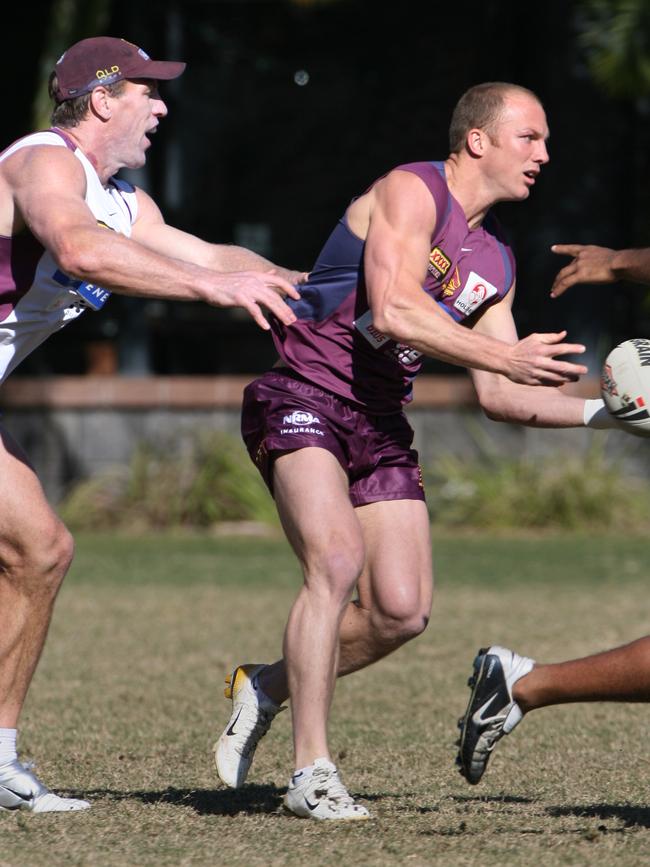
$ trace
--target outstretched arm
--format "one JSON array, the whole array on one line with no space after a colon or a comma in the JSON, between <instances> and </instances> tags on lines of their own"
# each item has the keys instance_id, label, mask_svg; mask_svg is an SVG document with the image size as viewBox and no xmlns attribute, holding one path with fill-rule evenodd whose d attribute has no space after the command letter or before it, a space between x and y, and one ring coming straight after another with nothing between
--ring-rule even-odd
<instances>
[{"instance_id":1,"label":"outstretched arm","mask_svg":"<svg viewBox=\"0 0 650 867\"><path fill-rule=\"evenodd\" d=\"M249 271L272 272L291 283L302 283L308 277L307 273L278 266L257 253L239 246L209 243L189 233L182 231L167 224L154 200L141 189L137 189L138 215L132 231L132 237L150 249L165 255L221 272Z\"/></svg>"},{"instance_id":2,"label":"outstretched arm","mask_svg":"<svg viewBox=\"0 0 650 867\"><path fill-rule=\"evenodd\" d=\"M554 387L532 387L514 382L499 374L471 368L470 373L482 408L488 417L497 421L512 422L535 427L555 428L584 426L586 400L566 394ZM474 331L511 344L516 344L518 338L511 309L514 287L504 300L487 309L474 327Z\"/></svg>"},{"instance_id":3,"label":"outstretched arm","mask_svg":"<svg viewBox=\"0 0 650 867\"><path fill-rule=\"evenodd\" d=\"M551 289L551 297L558 297L573 285L580 283L611 283L620 280L626 280L642 283L650 283L650 248L615 250L599 246L571 244L567 245L554 245L550 248L554 253L572 257L572 261L557 274Z\"/></svg>"},{"instance_id":4,"label":"outstretched arm","mask_svg":"<svg viewBox=\"0 0 650 867\"><path fill-rule=\"evenodd\" d=\"M77 159L65 148L50 146L36 146L19 151L4 161L1 170L3 183L11 192L16 211L13 220L14 227L24 223L50 252L63 272L69 275L127 295L191 301L201 300L216 306L240 306L247 310L262 329L270 328L262 309L269 309L286 325L296 320L294 314L281 298L279 292L297 298L298 294L290 282L271 272L240 271L225 273L147 246L136 237L130 238L100 227L85 201L86 180L83 170Z\"/></svg>"}]
</instances>

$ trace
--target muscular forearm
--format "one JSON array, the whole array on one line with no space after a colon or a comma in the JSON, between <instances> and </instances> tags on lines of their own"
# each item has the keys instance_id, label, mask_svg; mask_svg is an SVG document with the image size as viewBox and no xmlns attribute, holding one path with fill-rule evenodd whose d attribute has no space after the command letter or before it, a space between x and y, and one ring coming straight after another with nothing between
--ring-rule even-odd
<instances>
[{"instance_id":1,"label":"muscular forearm","mask_svg":"<svg viewBox=\"0 0 650 867\"><path fill-rule=\"evenodd\" d=\"M584 421L585 399L567 395L555 388L524 386L503 379L502 384L488 393L479 396L483 409L492 420L515 423L538 428L560 428L583 427Z\"/></svg>"},{"instance_id":2,"label":"muscular forearm","mask_svg":"<svg viewBox=\"0 0 650 867\"><path fill-rule=\"evenodd\" d=\"M402 304L400 300L386 308L380 322L385 323L389 330L376 323L380 331L423 353L448 362L504 376L515 382L537 387L541 385L556 386L576 379L587 372L586 367L559 360L554 356L583 353L584 345L563 343L566 333L530 335L522 340L516 341L516 332L512 326L513 343L502 339L499 331L495 335L459 326L431 300L424 296L425 300L418 305Z\"/></svg>"},{"instance_id":3,"label":"muscular forearm","mask_svg":"<svg viewBox=\"0 0 650 867\"><path fill-rule=\"evenodd\" d=\"M387 336L428 356L458 365L507 375L507 355L511 347L505 342L459 326L445 313L440 311L436 303L428 299L424 304L429 308L387 305L380 314L373 318L378 329Z\"/></svg>"},{"instance_id":4,"label":"muscular forearm","mask_svg":"<svg viewBox=\"0 0 650 867\"><path fill-rule=\"evenodd\" d=\"M215 256L213 267L218 271L229 272L246 270L263 271L273 271L293 283L302 282L304 278L304 273L279 266L260 255L248 249L234 245L213 245Z\"/></svg>"},{"instance_id":5,"label":"muscular forearm","mask_svg":"<svg viewBox=\"0 0 650 867\"><path fill-rule=\"evenodd\" d=\"M100 230L101 234L100 243L95 235L89 232L87 239L76 239L74 246L57 251L56 259L63 271L73 277L97 284L118 293L142 297L159 297L172 300L211 300L215 290L219 291L219 275L209 269L187 262L161 255L137 242L117 234Z\"/></svg>"}]
</instances>

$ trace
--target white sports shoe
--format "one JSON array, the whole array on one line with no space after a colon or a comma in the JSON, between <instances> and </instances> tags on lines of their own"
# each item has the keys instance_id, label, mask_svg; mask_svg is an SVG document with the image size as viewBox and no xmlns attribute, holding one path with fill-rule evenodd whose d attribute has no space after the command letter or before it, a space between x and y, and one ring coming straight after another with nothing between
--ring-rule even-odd
<instances>
[{"instance_id":1,"label":"white sports shoe","mask_svg":"<svg viewBox=\"0 0 650 867\"><path fill-rule=\"evenodd\" d=\"M284 801L286 808L299 817L321 820L355 821L370 819L370 814L365 807L355 802L340 779L336 766L329 759L321 758L314 761L311 773L299 770L291 779Z\"/></svg>"},{"instance_id":2,"label":"white sports shoe","mask_svg":"<svg viewBox=\"0 0 650 867\"><path fill-rule=\"evenodd\" d=\"M61 797L51 792L27 767L17 760L0 766L0 811L10 811L25 810L35 813L77 811L89 809L91 805L87 801Z\"/></svg>"},{"instance_id":3,"label":"white sports shoe","mask_svg":"<svg viewBox=\"0 0 650 867\"><path fill-rule=\"evenodd\" d=\"M238 666L226 680L225 696L232 699L232 712L228 725L214 746L215 763L219 777L226 786L237 788L244 784L253 759L258 742L268 732L274 717L286 707L277 705L268 698L257 685L257 675L267 666L263 664Z\"/></svg>"}]
</instances>

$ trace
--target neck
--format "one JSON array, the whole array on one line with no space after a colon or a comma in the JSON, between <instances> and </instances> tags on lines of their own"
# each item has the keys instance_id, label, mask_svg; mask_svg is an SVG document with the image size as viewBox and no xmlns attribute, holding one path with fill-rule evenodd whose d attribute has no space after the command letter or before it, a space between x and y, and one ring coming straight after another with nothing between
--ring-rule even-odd
<instances>
[{"instance_id":1,"label":"neck","mask_svg":"<svg viewBox=\"0 0 650 867\"><path fill-rule=\"evenodd\" d=\"M476 229L482 222L491 206L495 203L489 194L483 178L474 162L468 162L467 159L458 154L451 154L445 162L445 172L449 190L462 207L470 229Z\"/></svg>"},{"instance_id":2,"label":"neck","mask_svg":"<svg viewBox=\"0 0 650 867\"><path fill-rule=\"evenodd\" d=\"M97 141L95 136L90 135L85 131L83 121L75 127L58 127L58 129L78 147L94 168L102 184L106 185L109 179L118 169L108 164L106 160L102 159L102 151L101 142Z\"/></svg>"}]
</instances>

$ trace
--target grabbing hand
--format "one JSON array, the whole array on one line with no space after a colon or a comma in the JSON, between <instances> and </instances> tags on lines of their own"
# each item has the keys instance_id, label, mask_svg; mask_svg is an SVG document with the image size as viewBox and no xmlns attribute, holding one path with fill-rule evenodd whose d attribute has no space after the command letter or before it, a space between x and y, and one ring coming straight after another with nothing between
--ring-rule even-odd
<instances>
[{"instance_id":1,"label":"grabbing hand","mask_svg":"<svg viewBox=\"0 0 650 867\"><path fill-rule=\"evenodd\" d=\"M266 331L271 327L260 308L264 307L286 326L296 321L296 316L287 304L283 301L281 296L299 300L300 296L295 287L287 280L277 274L274 269L267 272L250 271L234 272L219 275L215 283L214 290L206 300L213 305L227 307L241 307L247 310L259 326Z\"/></svg>"},{"instance_id":2,"label":"grabbing hand","mask_svg":"<svg viewBox=\"0 0 650 867\"><path fill-rule=\"evenodd\" d=\"M583 344L572 344L560 342L566 337L567 331L556 333L532 334L514 344L508 352L508 378L517 383L535 386L559 386L575 381L588 372L586 366L564 361L556 360L555 356L573 354L581 354L586 350Z\"/></svg>"},{"instance_id":3,"label":"grabbing hand","mask_svg":"<svg viewBox=\"0 0 650 867\"><path fill-rule=\"evenodd\" d=\"M553 245L550 250L559 255L567 255L573 257L572 261L561 270L556 276L551 289L551 297L559 297L569 288L577 283L611 283L617 279L613 269L613 259L616 251L611 249L597 246L568 244L569 245Z\"/></svg>"}]
</instances>

